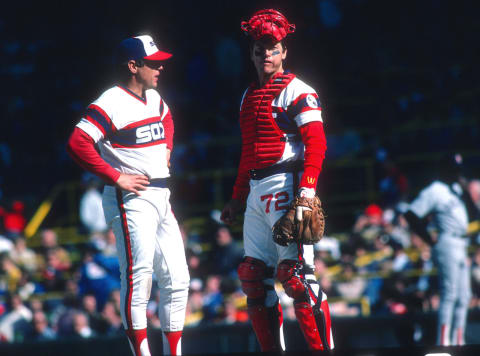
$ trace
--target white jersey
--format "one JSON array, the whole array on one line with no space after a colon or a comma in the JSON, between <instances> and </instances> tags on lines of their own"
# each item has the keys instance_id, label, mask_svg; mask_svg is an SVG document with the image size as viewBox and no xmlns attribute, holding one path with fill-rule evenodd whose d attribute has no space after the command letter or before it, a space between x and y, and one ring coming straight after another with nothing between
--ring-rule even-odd
<instances>
[{"instance_id":1,"label":"white jersey","mask_svg":"<svg viewBox=\"0 0 480 356\"><path fill-rule=\"evenodd\" d=\"M465 205L461 198L462 190L458 183L455 183L450 186L440 181L435 181L421 191L419 195L410 205L410 210L420 218L424 217L430 213L434 213L432 223L437 230L439 235L462 236L466 235L468 224L468 217Z\"/></svg>"},{"instance_id":2,"label":"white jersey","mask_svg":"<svg viewBox=\"0 0 480 356\"><path fill-rule=\"evenodd\" d=\"M167 142L173 135L173 126L168 107L155 89L145 90L145 98L141 98L126 88L118 85L106 91L87 108L87 112L77 125L81 129L89 135L98 146L102 158L115 169L122 173L131 174L142 174L152 179L169 177L169 172L166 156Z\"/></svg>"},{"instance_id":3,"label":"white jersey","mask_svg":"<svg viewBox=\"0 0 480 356\"><path fill-rule=\"evenodd\" d=\"M279 112L286 112L289 117L292 118L298 127L302 126L310 122L317 121L323 122L321 109L316 91L310 86L297 77L295 77L272 102L272 109L274 118L277 118Z\"/></svg>"}]
</instances>

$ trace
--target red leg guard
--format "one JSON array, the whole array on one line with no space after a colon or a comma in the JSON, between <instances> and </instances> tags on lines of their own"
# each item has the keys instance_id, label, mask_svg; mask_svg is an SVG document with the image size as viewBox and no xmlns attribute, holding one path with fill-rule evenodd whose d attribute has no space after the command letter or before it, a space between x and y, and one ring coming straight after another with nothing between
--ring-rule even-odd
<instances>
[{"instance_id":1,"label":"red leg guard","mask_svg":"<svg viewBox=\"0 0 480 356\"><path fill-rule=\"evenodd\" d=\"M324 350L324 346L321 340L320 335L315 317L311 306L309 302L302 302L300 303L294 303L295 313L297 319L308 346L312 350Z\"/></svg>"},{"instance_id":2,"label":"red leg guard","mask_svg":"<svg viewBox=\"0 0 480 356\"><path fill-rule=\"evenodd\" d=\"M268 308L262 305L256 305L248 306L248 313L252 323L252 326L254 330L262 352L271 351L282 351L280 329L283 323L283 315L281 307L277 302L277 305Z\"/></svg>"},{"instance_id":3,"label":"red leg guard","mask_svg":"<svg viewBox=\"0 0 480 356\"><path fill-rule=\"evenodd\" d=\"M125 332L128 338L133 349L134 355L137 356L142 356L141 349L141 345L143 341L147 338L147 332L146 328L144 329L137 329L139 330L129 329L125 330Z\"/></svg>"},{"instance_id":4,"label":"red leg guard","mask_svg":"<svg viewBox=\"0 0 480 356\"><path fill-rule=\"evenodd\" d=\"M265 286L263 282L267 277L268 272L267 271L268 269L266 265L263 261L247 256L239 265L237 271L241 283L242 291L246 294L248 298L254 299L265 298Z\"/></svg>"},{"instance_id":5,"label":"red leg guard","mask_svg":"<svg viewBox=\"0 0 480 356\"><path fill-rule=\"evenodd\" d=\"M327 301L326 299L321 302L321 304L320 308L323 313L324 327L324 332L328 348L329 349L333 349L334 347L334 343L332 337L331 319L330 315L329 306Z\"/></svg>"},{"instance_id":6,"label":"red leg guard","mask_svg":"<svg viewBox=\"0 0 480 356\"><path fill-rule=\"evenodd\" d=\"M306 289L304 284L300 277L296 274L297 262L292 260L282 260L278 266L277 271L277 279L281 282L286 294L292 298L297 299L306 298Z\"/></svg>"},{"instance_id":7,"label":"red leg guard","mask_svg":"<svg viewBox=\"0 0 480 356\"><path fill-rule=\"evenodd\" d=\"M168 345L164 345L163 350L164 348L164 354L166 354L166 351L170 351L169 355L180 355L181 353L179 346L180 346L179 343L181 339L182 335L182 331L174 331L170 332L164 331L164 337L165 335L164 342L166 338Z\"/></svg>"}]
</instances>

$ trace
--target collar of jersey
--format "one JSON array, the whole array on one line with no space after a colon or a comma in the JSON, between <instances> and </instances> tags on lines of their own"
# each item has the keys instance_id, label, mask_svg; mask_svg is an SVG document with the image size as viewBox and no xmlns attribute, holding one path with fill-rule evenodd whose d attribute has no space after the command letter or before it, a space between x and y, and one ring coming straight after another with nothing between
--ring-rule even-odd
<instances>
[{"instance_id":1,"label":"collar of jersey","mask_svg":"<svg viewBox=\"0 0 480 356\"><path fill-rule=\"evenodd\" d=\"M258 79L251 84L253 88L260 88L272 83L279 77L285 75L290 74L290 70L284 70L283 72L275 74L272 78L271 78L262 86L259 85Z\"/></svg>"},{"instance_id":2,"label":"collar of jersey","mask_svg":"<svg viewBox=\"0 0 480 356\"><path fill-rule=\"evenodd\" d=\"M116 85L130 95L132 96L143 103L146 104L147 102L146 95L145 98L139 96L127 88L121 85Z\"/></svg>"}]
</instances>

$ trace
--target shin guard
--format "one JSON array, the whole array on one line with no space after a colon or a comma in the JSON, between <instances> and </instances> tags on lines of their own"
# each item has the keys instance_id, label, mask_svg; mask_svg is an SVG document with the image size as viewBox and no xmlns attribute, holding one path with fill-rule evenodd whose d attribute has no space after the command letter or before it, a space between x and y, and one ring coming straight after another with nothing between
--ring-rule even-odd
<instances>
[{"instance_id":1,"label":"shin guard","mask_svg":"<svg viewBox=\"0 0 480 356\"><path fill-rule=\"evenodd\" d=\"M333 335L332 333L331 322L329 307L326 298L321 302L319 307L317 306L318 304L313 307L313 311L317 324L319 331L320 336L325 349L330 350L334 348Z\"/></svg>"},{"instance_id":2,"label":"shin guard","mask_svg":"<svg viewBox=\"0 0 480 356\"><path fill-rule=\"evenodd\" d=\"M283 313L280 304L277 304L272 307L267 307L263 305L252 305L248 306L248 312L251 322L262 352L271 351L280 351L284 349L283 334Z\"/></svg>"},{"instance_id":3,"label":"shin guard","mask_svg":"<svg viewBox=\"0 0 480 356\"><path fill-rule=\"evenodd\" d=\"M320 336L320 332L317 323L317 321L314 315L313 309L309 302L301 302L297 303L294 303L295 314L301 330L304 336L308 346L312 350L324 350L325 348Z\"/></svg>"}]
</instances>

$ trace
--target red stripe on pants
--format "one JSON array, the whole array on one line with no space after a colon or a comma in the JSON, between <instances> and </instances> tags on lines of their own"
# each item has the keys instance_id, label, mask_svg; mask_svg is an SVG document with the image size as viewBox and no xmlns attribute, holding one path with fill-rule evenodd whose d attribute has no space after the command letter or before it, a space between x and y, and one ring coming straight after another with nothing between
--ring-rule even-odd
<instances>
[{"instance_id":1,"label":"red stripe on pants","mask_svg":"<svg viewBox=\"0 0 480 356\"><path fill-rule=\"evenodd\" d=\"M118 207L120 211L120 217L124 236L125 252L127 264L126 273L126 281L127 286L125 302L125 315L128 329L133 329L132 319L131 314L131 306L133 285L132 270L132 259L131 242L124 205L122 193L120 189L116 189L116 192Z\"/></svg>"}]
</instances>

